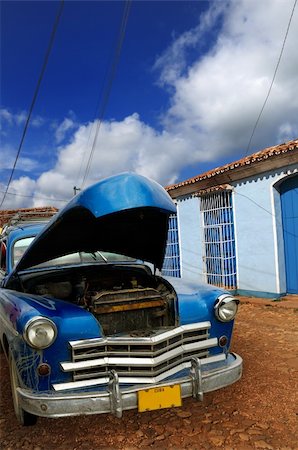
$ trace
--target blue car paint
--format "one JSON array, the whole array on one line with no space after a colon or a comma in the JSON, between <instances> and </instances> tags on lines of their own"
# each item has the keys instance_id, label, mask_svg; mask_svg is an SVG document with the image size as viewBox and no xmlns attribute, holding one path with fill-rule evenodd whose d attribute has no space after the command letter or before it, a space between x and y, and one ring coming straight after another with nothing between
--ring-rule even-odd
<instances>
[{"instance_id":1,"label":"blue car paint","mask_svg":"<svg viewBox=\"0 0 298 450\"><path fill-rule=\"evenodd\" d=\"M181 325L203 321L211 321L210 336L211 338L225 336L229 339L225 350L229 350L234 321L224 323L217 320L214 313L214 304L219 296L225 294L230 295L229 293L211 285L188 283L180 279L167 277L167 279L175 289L178 295L179 317L180 323ZM215 354L221 353L223 349L219 347L210 348L210 353Z\"/></svg>"},{"instance_id":2,"label":"blue car paint","mask_svg":"<svg viewBox=\"0 0 298 450\"><path fill-rule=\"evenodd\" d=\"M23 382L33 389L45 390L46 386L53 383L71 381L71 375L61 370L59 362L71 360L68 341L103 337L100 326L92 314L80 307L65 301L7 290L3 290L4 298L6 298L7 312L6 317L14 326L21 336L27 322L34 317L41 316L50 318L57 326L58 336L55 342L48 348L41 351L30 351L30 358L35 354L35 364L27 367L27 371L22 371ZM227 336L228 340L227 350L228 350L234 322L222 323L216 319L214 313L214 304L219 295L223 294L222 290L211 286L186 283L181 280L168 277L167 280L172 283L178 295L179 324L183 325L196 322L211 321L210 337L219 337L223 335ZM48 363L51 367L50 377L41 377L36 387L36 366L42 362ZM26 355L26 346L21 338L15 354L20 355L24 359ZM209 350L211 354L222 353L223 349L219 347L214 347Z\"/></svg>"},{"instance_id":3,"label":"blue car paint","mask_svg":"<svg viewBox=\"0 0 298 450\"><path fill-rule=\"evenodd\" d=\"M67 211L77 206L82 206L91 211L93 215L97 218L112 214L116 212L132 209L133 208L154 207L171 212L176 212L176 208L171 198L159 184L140 175L129 173L124 173L106 179L90 187L83 191L71 200L61 213L62 215Z\"/></svg>"},{"instance_id":4,"label":"blue car paint","mask_svg":"<svg viewBox=\"0 0 298 450\"><path fill-rule=\"evenodd\" d=\"M2 314L12 325L21 338L28 321L36 317L46 317L53 321L57 328L57 338L53 344L48 348L42 351L30 350L30 357L34 354L39 355L35 364L22 371L23 382L27 384L29 379L35 379L36 366L43 361L51 365L51 383L69 380L70 375L62 371L60 367L60 361L65 361L70 360L70 351L68 341L75 340L97 338L102 336L101 328L99 324L91 313L82 308L71 303L60 300L28 294L24 294L19 292L3 289L1 306L2 310ZM11 347L15 349L15 354L16 360L27 358L26 350L27 346L22 339L15 339ZM29 369L33 373L27 373Z\"/></svg>"},{"instance_id":5,"label":"blue car paint","mask_svg":"<svg viewBox=\"0 0 298 450\"><path fill-rule=\"evenodd\" d=\"M24 384L33 390L42 391L51 390L52 383L71 381L71 374L61 371L60 362L71 360L71 352L68 341L83 339L97 338L102 336L101 327L93 315L81 307L65 301L47 297L43 297L3 288L0 306L0 313L9 326L3 329L11 348L21 377ZM131 174L123 174L118 176L107 179L88 189L72 199L68 205L47 225L42 224L27 226L11 232L7 241L7 251L10 256L8 263L8 275L2 283L3 287L9 285L10 280L18 276L17 271L12 266L12 250L15 242L19 239L40 234L26 253L30 253L30 248L34 247L40 236L46 234L53 224L62 220L68 212L83 207L91 212L97 218L129 209L142 208L155 208L167 215L175 211L175 206L166 192L156 183L139 176ZM178 295L178 309L179 321L181 325L205 321L211 321L210 337L219 337L223 335L228 337L227 349L223 349L218 346L210 349L210 353L216 354L228 349L234 321L227 323L220 323L214 316L214 304L219 295L224 294L223 290L211 286L188 283L178 279L168 278L169 283L175 288ZM36 350L27 345L23 338L23 332L28 321L37 316L47 317L55 323L58 331L56 340L50 347L43 350ZM41 362L50 364L51 371L48 376L37 376L37 367ZM12 327L18 334L12 332ZM174 378L182 375L178 373ZM30 272L34 269L22 273Z\"/></svg>"}]
</instances>

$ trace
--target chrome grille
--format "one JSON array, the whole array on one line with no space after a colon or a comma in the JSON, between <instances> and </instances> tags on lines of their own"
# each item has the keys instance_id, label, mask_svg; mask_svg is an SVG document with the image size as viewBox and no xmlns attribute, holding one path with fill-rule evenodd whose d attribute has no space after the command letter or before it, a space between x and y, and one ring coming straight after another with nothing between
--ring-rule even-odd
<instances>
[{"instance_id":1,"label":"chrome grille","mask_svg":"<svg viewBox=\"0 0 298 450\"><path fill-rule=\"evenodd\" d=\"M72 373L73 384L88 380L89 385L94 378L94 384L102 384L112 369L116 370L123 383L147 383L154 378L162 379L177 372L190 365L190 361L193 356L208 360L209 353L208 349L217 345L217 339L209 337L210 322L206 321L178 327L152 330L143 336L138 333L133 333L126 335L76 341L70 342L72 357L72 362L62 362L61 366L64 371Z\"/></svg>"}]
</instances>

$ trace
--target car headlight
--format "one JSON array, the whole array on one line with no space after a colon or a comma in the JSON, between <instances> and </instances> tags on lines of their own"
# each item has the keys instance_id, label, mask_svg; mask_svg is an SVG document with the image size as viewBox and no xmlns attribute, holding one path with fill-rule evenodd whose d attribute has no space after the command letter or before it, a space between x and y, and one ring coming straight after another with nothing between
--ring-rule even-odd
<instances>
[{"instance_id":1,"label":"car headlight","mask_svg":"<svg viewBox=\"0 0 298 450\"><path fill-rule=\"evenodd\" d=\"M236 315L238 308L239 300L235 299L235 298L225 294L219 297L216 302L214 307L215 315L218 320L222 322L228 322L234 319Z\"/></svg>"},{"instance_id":2,"label":"car headlight","mask_svg":"<svg viewBox=\"0 0 298 450\"><path fill-rule=\"evenodd\" d=\"M39 349L43 349L49 347L54 341L57 335L57 329L55 324L49 319L42 317L35 317L27 322L24 333L24 337L28 344L33 347Z\"/></svg>"}]
</instances>

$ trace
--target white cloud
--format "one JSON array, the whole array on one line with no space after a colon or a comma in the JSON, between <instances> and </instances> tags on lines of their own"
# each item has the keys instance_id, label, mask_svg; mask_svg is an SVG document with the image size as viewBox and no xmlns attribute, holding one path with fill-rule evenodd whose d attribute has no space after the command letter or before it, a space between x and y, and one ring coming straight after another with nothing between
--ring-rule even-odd
<instances>
[{"instance_id":1,"label":"white cloud","mask_svg":"<svg viewBox=\"0 0 298 450\"><path fill-rule=\"evenodd\" d=\"M12 181L7 195L2 207L4 209L14 209L28 207L32 206L32 197L29 196L33 195L35 185L35 181L27 177L21 177L18 179ZM0 187L1 195L5 190L5 186L0 182Z\"/></svg>"},{"instance_id":2,"label":"white cloud","mask_svg":"<svg viewBox=\"0 0 298 450\"><path fill-rule=\"evenodd\" d=\"M27 114L25 111L17 112L19 113L14 113L10 111L6 108L0 108L0 113L1 127L0 129L3 130L6 126L10 127L14 125L19 126L24 125L27 118ZM41 127L45 122L45 119L38 115L36 116L33 115L33 117L31 117L30 126L37 128Z\"/></svg>"},{"instance_id":3,"label":"white cloud","mask_svg":"<svg viewBox=\"0 0 298 450\"><path fill-rule=\"evenodd\" d=\"M246 1L231 2L223 17L222 28L214 47L189 68L187 73L174 79L166 76L167 70L171 71L171 63L165 65L162 72L162 79L171 84L175 91L170 108L164 120L169 129L174 126L177 131L177 126L187 134L193 132L199 148L211 152L214 159L220 154L232 153L246 147L252 130L268 91L282 46L293 3L288 1L273 0L260 2ZM278 143L279 131L286 123L294 130L298 115L298 101L295 91L298 84L298 53L296 49L298 34L298 15L296 10L294 16L280 65L272 91L256 132L254 142L257 148Z\"/></svg>"},{"instance_id":4,"label":"white cloud","mask_svg":"<svg viewBox=\"0 0 298 450\"><path fill-rule=\"evenodd\" d=\"M8 169L9 171L12 168L15 160L15 157L17 153L17 149L10 146L4 145L1 148L0 170ZM38 161L27 157L20 156L19 160L18 161L18 167L21 167L24 172L30 172L38 167L39 163Z\"/></svg>"},{"instance_id":5,"label":"white cloud","mask_svg":"<svg viewBox=\"0 0 298 450\"><path fill-rule=\"evenodd\" d=\"M19 113L14 115L13 116L16 123L16 124L20 126L20 125L24 124L27 118L27 115L25 111L23 111Z\"/></svg>"},{"instance_id":6,"label":"white cloud","mask_svg":"<svg viewBox=\"0 0 298 450\"><path fill-rule=\"evenodd\" d=\"M46 121L43 117L39 116L35 116L31 121L30 123L32 127L38 128L44 125Z\"/></svg>"},{"instance_id":7,"label":"white cloud","mask_svg":"<svg viewBox=\"0 0 298 450\"><path fill-rule=\"evenodd\" d=\"M72 119L68 118L64 118L64 119L61 123L57 128L55 132L55 136L56 140L57 143L61 143L64 139L68 131L76 127L76 125L74 121Z\"/></svg>"},{"instance_id":8,"label":"white cloud","mask_svg":"<svg viewBox=\"0 0 298 450\"><path fill-rule=\"evenodd\" d=\"M166 132L158 133L151 127L143 123L137 114L133 114L122 121L104 122L101 125L97 143L94 150L90 171L86 180L85 186L104 177L124 171L134 171L158 180L164 184L174 181L178 175L177 166L177 160L180 159L180 166L185 160L185 154L191 154L190 142L183 138ZM56 165L53 169L42 174L36 183L35 197L52 197L52 201L46 203L55 205L55 199L71 198L74 186L81 186L85 170L90 153L97 123L97 122L82 126L75 132L72 142L61 148ZM36 198L33 205L38 206L45 203Z\"/></svg>"},{"instance_id":9,"label":"white cloud","mask_svg":"<svg viewBox=\"0 0 298 450\"><path fill-rule=\"evenodd\" d=\"M142 121L138 114L132 114L122 120L102 122L94 152L86 185L106 176L126 170L134 171L148 176L164 184L175 182L184 167L206 161L214 161L215 166L218 157L235 154L245 150L253 127L268 91L280 52L293 5L293 1L269 0L256 1L239 0L230 2L212 2L209 10L201 16L198 26L179 36L165 52L158 57L154 68L160 72L160 85L171 93L171 105L162 119L164 129L160 132ZM298 81L298 54L296 47L298 36L298 12L296 9L272 91L256 132L251 152L298 136L298 99L296 92ZM58 148L56 164L52 169L44 173L28 188L34 195L33 205L51 204L61 206L59 200L72 197L74 186L81 186L95 131L96 122L78 126L70 112L55 131L56 142L61 144L68 131L73 133L71 140ZM189 53L191 49L193 63L189 64ZM46 202L38 197L49 197ZM210 44L211 31L214 44ZM8 122L9 114L5 113ZM193 57L197 50L197 58Z\"/></svg>"},{"instance_id":10,"label":"white cloud","mask_svg":"<svg viewBox=\"0 0 298 450\"><path fill-rule=\"evenodd\" d=\"M278 128L278 142L282 143L285 142L289 141L293 136L298 136L298 122L295 126L295 124L286 123L286 122Z\"/></svg>"},{"instance_id":11,"label":"white cloud","mask_svg":"<svg viewBox=\"0 0 298 450\"><path fill-rule=\"evenodd\" d=\"M185 32L173 41L172 45L165 50L156 60L153 69L160 72L159 80L160 86L175 85L178 78L179 79L188 68L187 63L187 56L190 49L195 49L199 52L204 46L208 45L205 37L217 23L227 10L228 6L228 2L223 1L214 3L212 7L203 14L201 16L198 25L194 28Z\"/></svg>"},{"instance_id":12,"label":"white cloud","mask_svg":"<svg viewBox=\"0 0 298 450\"><path fill-rule=\"evenodd\" d=\"M11 125L13 121L13 117L11 113L5 108L1 108L0 110L1 128L3 127L3 122L7 122L10 126Z\"/></svg>"}]
</instances>

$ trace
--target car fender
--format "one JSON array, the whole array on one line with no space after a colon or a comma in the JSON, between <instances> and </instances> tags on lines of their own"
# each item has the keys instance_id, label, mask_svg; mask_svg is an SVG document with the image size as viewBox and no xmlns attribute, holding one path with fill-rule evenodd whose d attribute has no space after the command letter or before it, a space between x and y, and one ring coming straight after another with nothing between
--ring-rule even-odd
<instances>
[{"instance_id":1,"label":"car fender","mask_svg":"<svg viewBox=\"0 0 298 450\"><path fill-rule=\"evenodd\" d=\"M63 379L67 380L68 375L62 372L58 361L70 359L70 354L69 341L73 340L84 339L97 338L102 336L100 325L92 314L80 307L68 302L52 298L22 293L2 288L0 300L0 321L1 335L5 337L7 341L15 360L17 367L21 368L20 373L25 385L37 388L36 383L36 367L42 363L48 363L51 369L50 374L51 382ZM33 349L26 341L23 334L27 323L36 317L46 317L53 321L57 328L57 335L56 339L51 346L43 350ZM37 382L43 382L46 380L40 380Z\"/></svg>"}]
</instances>

